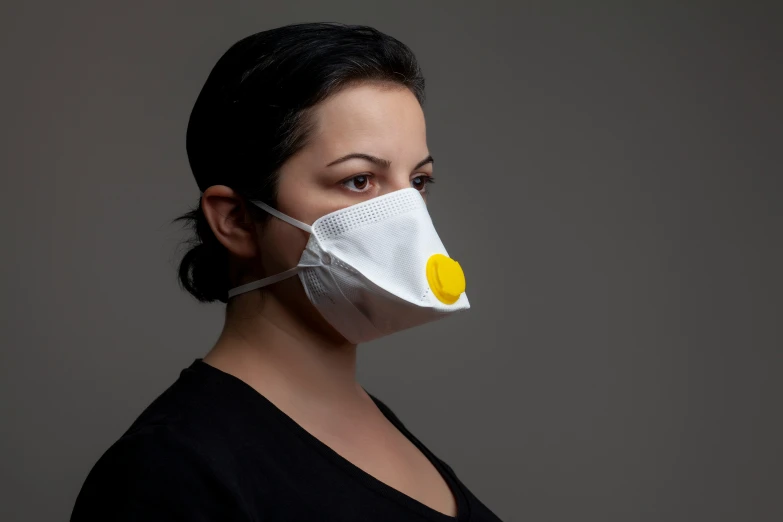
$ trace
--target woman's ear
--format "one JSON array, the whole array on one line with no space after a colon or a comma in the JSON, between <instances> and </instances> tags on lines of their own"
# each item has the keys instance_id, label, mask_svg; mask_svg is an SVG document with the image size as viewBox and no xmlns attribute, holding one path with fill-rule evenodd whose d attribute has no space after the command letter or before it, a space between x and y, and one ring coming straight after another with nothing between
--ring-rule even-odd
<instances>
[{"instance_id":1,"label":"woman's ear","mask_svg":"<svg viewBox=\"0 0 783 522\"><path fill-rule=\"evenodd\" d=\"M254 258L258 253L258 246L256 238L256 227L246 206L245 201L239 194L229 187L221 185L215 185L205 189L201 199L202 210L217 240L234 255L241 258Z\"/></svg>"}]
</instances>

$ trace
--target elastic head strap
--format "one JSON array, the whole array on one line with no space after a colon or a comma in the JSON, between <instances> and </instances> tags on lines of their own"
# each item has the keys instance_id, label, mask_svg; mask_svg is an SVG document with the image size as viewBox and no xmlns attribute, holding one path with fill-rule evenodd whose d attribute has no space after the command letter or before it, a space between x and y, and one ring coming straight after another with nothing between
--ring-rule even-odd
<instances>
[{"instance_id":1,"label":"elastic head strap","mask_svg":"<svg viewBox=\"0 0 783 522\"><path fill-rule=\"evenodd\" d=\"M252 203L266 211L276 217L288 223L309 233L312 233L312 227L307 224L290 217L282 213L261 201L257 200L251 200Z\"/></svg>"},{"instance_id":2,"label":"elastic head strap","mask_svg":"<svg viewBox=\"0 0 783 522\"><path fill-rule=\"evenodd\" d=\"M295 275L302 269L299 265L283 272L249 283L233 288L228 293L228 297L229 299L237 295L267 286Z\"/></svg>"}]
</instances>

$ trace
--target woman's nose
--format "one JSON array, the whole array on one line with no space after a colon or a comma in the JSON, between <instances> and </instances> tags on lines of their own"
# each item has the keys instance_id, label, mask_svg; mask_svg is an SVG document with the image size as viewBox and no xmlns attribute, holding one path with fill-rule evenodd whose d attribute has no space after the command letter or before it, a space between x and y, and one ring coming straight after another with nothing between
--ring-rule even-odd
<instances>
[{"instance_id":1,"label":"woman's nose","mask_svg":"<svg viewBox=\"0 0 783 522\"><path fill-rule=\"evenodd\" d=\"M388 193L412 187L409 173L405 172L401 172L399 173L393 173L388 176L387 183L382 188L382 193Z\"/></svg>"}]
</instances>

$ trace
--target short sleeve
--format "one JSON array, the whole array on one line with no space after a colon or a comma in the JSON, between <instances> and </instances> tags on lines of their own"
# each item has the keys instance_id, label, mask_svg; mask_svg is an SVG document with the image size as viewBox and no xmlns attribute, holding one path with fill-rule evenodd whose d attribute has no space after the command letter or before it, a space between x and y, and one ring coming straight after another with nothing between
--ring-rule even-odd
<instances>
[{"instance_id":1,"label":"short sleeve","mask_svg":"<svg viewBox=\"0 0 783 522\"><path fill-rule=\"evenodd\" d=\"M247 520L239 497L220 476L219 472L204 456L200 455L165 426L157 426L121 438L106 451L90 471L77 497L70 522L126 522L135 521L158 522L238 522Z\"/></svg>"}]
</instances>

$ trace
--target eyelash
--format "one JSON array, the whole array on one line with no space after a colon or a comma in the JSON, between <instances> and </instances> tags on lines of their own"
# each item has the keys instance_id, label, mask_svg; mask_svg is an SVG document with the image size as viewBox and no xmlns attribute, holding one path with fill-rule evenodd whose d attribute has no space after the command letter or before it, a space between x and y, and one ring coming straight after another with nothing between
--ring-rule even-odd
<instances>
[{"instance_id":1,"label":"eyelash","mask_svg":"<svg viewBox=\"0 0 783 522\"><path fill-rule=\"evenodd\" d=\"M425 190L420 190L421 193L426 193L426 186L430 184L435 183L435 179L433 175L422 174L411 179L411 181L416 179L423 178ZM342 183L344 186L353 180L360 177L372 178L375 175L371 174L360 174L343 181ZM355 190L345 187L350 191L356 193L362 193L367 191L365 190Z\"/></svg>"}]
</instances>

